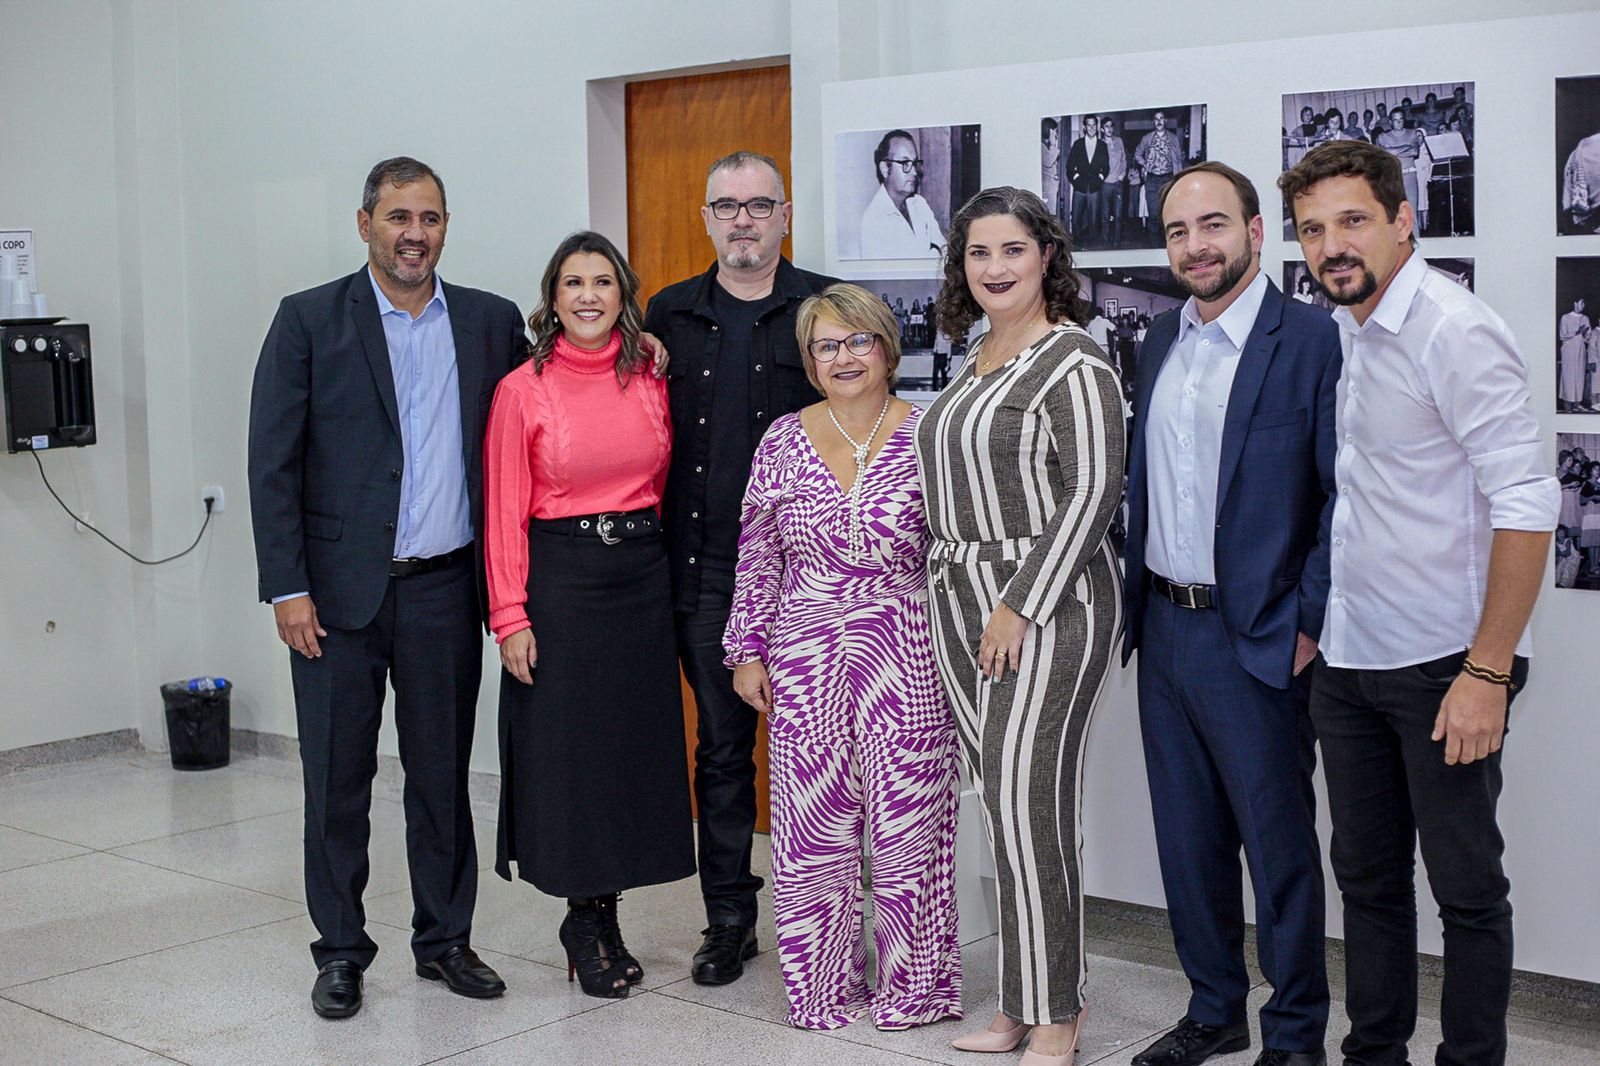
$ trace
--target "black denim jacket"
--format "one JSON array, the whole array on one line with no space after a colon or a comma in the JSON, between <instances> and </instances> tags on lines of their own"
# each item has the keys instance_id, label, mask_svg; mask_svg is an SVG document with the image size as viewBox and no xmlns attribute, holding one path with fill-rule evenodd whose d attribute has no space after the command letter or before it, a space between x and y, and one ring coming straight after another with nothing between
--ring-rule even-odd
<instances>
[{"instance_id":1,"label":"black denim jacket","mask_svg":"<svg viewBox=\"0 0 1600 1066\"><path fill-rule=\"evenodd\" d=\"M663 525L669 556L675 610L694 611L700 588L700 556L704 535L704 510L710 437L707 427L712 408L712 389L704 371L715 365L721 341L720 327L711 303L717 270L715 263L707 272L665 288L650 300L643 327L663 341L670 355L668 379L673 436L672 456L663 503ZM758 319L751 345L750 391L745 411L748 424L748 455L752 455L762 436L776 418L822 399L806 378L794 327L801 302L838 280L796 268L786 259L780 259L774 279L774 294L781 298Z\"/></svg>"}]
</instances>

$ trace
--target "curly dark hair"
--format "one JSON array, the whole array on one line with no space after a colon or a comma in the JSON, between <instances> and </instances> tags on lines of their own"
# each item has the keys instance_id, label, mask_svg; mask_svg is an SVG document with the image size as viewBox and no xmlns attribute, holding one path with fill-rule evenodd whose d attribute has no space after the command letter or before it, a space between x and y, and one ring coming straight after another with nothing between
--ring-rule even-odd
<instances>
[{"instance_id":1,"label":"curly dark hair","mask_svg":"<svg viewBox=\"0 0 1600 1066\"><path fill-rule=\"evenodd\" d=\"M615 368L619 380L625 387L633 374L643 371L650 364L650 358L640 347L639 338L644 318L637 298L641 284L637 275L614 244L603 235L593 231L578 231L565 238L550 258L540 284L540 302L527 321L533 338L523 361L532 360L536 374L541 374L551 358L556 339L563 330L555 309L557 285L562 267L567 258L575 254L594 253L604 256L610 263L617 280L621 302L621 310L617 324L622 334L622 346L616 360Z\"/></svg>"},{"instance_id":2,"label":"curly dark hair","mask_svg":"<svg viewBox=\"0 0 1600 1066\"><path fill-rule=\"evenodd\" d=\"M1081 295L1079 282L1073 266L1069 236L1062 222L1050 212L1038 195L1009 185L981 190L957 211L950 224L944 266L944 280L936 302L939 331L954 339L963 338L984 313L969 288L964 267L969 228L976 219L1003 214L1013 216L1039 245L1042 252L1053 250L1044 268L1043 287L1047 315L1051 322L1071 321L1080 324L1089 320L1091 308Z\"/></svg>"}]
</instances>

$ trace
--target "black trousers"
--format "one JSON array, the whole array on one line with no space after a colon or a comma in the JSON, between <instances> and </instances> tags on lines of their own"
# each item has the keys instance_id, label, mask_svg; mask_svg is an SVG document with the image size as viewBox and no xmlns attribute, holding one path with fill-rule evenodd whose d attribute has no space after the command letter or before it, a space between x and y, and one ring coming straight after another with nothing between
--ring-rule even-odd
<instances>
[{"instance_id":1,"label":"black trousers","mask_svg":"<svg viewBox=\"0 0 1600 1066\"><path fill-rule=\"evenodd\" d=\"M310 948L318 966L339 958L369 966L378 948L366 932L362 895L368 879L369 812L386 680L393 685L400 754L405 772L404 795L408 862L414 903L412 948L418 962L432 961L453 946L468 944L477 886L477 857L467 780L481 670L482 640L472 565L462 564L424 574L392 579L375 620L359 630L328 629L318 660L290 652L305 786L305 878L309 914L320 935Z\"/></svg>"},{"instance_id":2,"label":"black trousers","mask_svg":"<svg viewBox=\"0 0 1600 1066\"><path fill-rule=\"evenodd\" d=\"M734 574L732 568L707 566L702 574L699 597L694 610L675 614L678 655L697 704L698 728L694 790L698 816L698 866L708 923L754 926L758 912L756 894L765 882L751 872L751 854L756 815L754 754L759 714L733 692L731 671L724 664L723 635L731 608Z\"/></svg>"},{"instance_id":3,"label":"black trousers","mask_svg":"<svg viewBox=\"0 0 1600 1066\"><path fill-rule=\"evenodd\" d=\"M1322 750L1333 831L1330 860L1344 901L1347 1011L1352 1027L1341 1048L1349 1066L1399 1066L1408 1062L1407 1043L1414 1031L1417 1009L1417 915L1414 885L1414 857L1418 840L1443 925L1444 971L1441 1011L1443 1038L1434 1061L1440 1066L1497 1066L1505 1062L1513 945L1509 884L1502 867L1504 843L1495 818L1502 781L1500 752L1466 765L1446 766L1443 742L1430 739L1441 701L1460 670L1465 651L1433 661L1391 670L1340 669L1318 662L1310 711ZM1528 661L1518 656L1511 672L1519 690L1527 679Z\"/></svg>"}]
</instances>

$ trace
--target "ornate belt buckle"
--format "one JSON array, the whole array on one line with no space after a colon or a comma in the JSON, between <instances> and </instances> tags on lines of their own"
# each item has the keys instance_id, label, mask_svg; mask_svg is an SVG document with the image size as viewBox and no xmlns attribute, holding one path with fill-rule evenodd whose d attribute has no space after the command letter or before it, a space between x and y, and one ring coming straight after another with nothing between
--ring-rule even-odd
<instances>
[{"instance_id":1,"label":"ornate belt buckle","mask_svg":"<svg viewBox=\"0 0 1600 1066\"><path fill-rule=\"evenodd\" d=\"M602 513L597 515L596 532L604 544L613 545L620 543L621 538L614 535L613 530L616 519L611 513Z\"/></svg>"}]
</instances>

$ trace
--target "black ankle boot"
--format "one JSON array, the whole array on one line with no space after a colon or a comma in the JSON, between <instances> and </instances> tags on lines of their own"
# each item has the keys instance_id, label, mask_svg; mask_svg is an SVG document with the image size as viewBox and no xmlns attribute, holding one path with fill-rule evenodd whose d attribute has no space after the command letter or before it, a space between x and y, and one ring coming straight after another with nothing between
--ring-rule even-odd
<instances>
[{"instance_id":1,"label":"black ankle boot","mask_svg":"<svg viewBox=\"0 0 1600 1066\"><path fill-rule=\"evenodd\" d=\"M576 977L585 994L601 998L622 998L628 996L629 984L621 968L614 966L604 939L604 928L600 908L594 899L569 899L567 914L557 933L567 957L569 983Z\"/></svg>"},{"instance_id":2,"label":"black ankle boot","mask_svg":"<svg viewBox=\"0 0 1600 1066\"><path fill-rule=\"evenodd\" d=\"M618 903L621 894L611 894L606 896L595 897L594 901L600 913L602 929L602 939L606 947L608 956L614 967L619 968L630 985L639 983L645 975L641 965L628 950L623 940L618 921Z\"/></svg>"}]
</instances>

